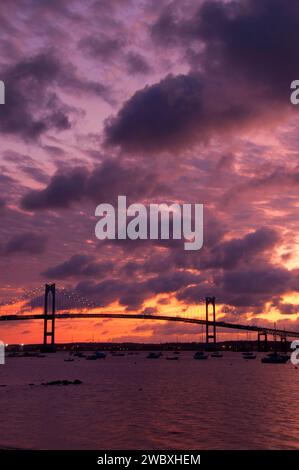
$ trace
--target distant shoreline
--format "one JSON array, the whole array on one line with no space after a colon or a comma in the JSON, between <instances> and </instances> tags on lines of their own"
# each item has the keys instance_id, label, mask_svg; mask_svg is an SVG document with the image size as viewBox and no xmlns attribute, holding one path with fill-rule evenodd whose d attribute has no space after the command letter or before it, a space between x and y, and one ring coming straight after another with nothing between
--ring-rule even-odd
<instances>
[{"instance_id":1,"label":"distant shoreline","mask_svg":"<svg viewBox=\"0 0 299 470\"><path fill-rule=\"evenodd\" d=\"M203 342L186 342L152 343L116 342L83 342L57 343L55 346L55 352L72 351L88 351L92 350L115 351L130 351L134 352L143 351L161 350L168 351L195 351L201 349L211 350L220 349L224 351L245 351L247 350L258 351L258 341L241 340L239 341L226 341L207 344ZM15 344L7 345L6 352L29 351L38 351L43 349L43 344L29 344L25 345ZM275 349L275 341L268 341L268 350ZM288 342L288 350L290 342Z\"/></svg>"}]
</instances>

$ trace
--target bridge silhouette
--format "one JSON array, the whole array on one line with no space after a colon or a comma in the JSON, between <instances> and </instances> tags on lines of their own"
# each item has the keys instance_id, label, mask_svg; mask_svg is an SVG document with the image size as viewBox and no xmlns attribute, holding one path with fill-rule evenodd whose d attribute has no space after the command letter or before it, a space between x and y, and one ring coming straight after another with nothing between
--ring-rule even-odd
<instances>
[{"instance_id":1,"label":"bridge silhouette","mask_svg":"<svg viewBox=\"0 0 299 470\"><path fill-rule=\"evenodd\" d=\"M205 297L205 319L193 318L186 316L162 315L141 313L139 314L115 313L95 313L90 311L86 314L86 310L91 310L97 308L97 304L93 302L75 292L68 291L64 289L58 289L62 296L70 301L69 303L77 310L81 307L84 312L79 313L65 312L65 305L62 313L57 313L57 301L56 294L58 290L55 284L45 284L44 296L38 296L39 288L31 290L23 295L8 302L0 304L0 311L10 306L14 307L18 303L26 302L27 297L33 296L33 301L29 300L21 310L25 311L29 308L35 310L37 306L43 306L43 313L39 314L34 313L0 314L0 322L17 321L43 320L43 349L49 351L55 350L55 336L56 320L63 319L99 319L103 318L120 319L136 319L156 321L161 321L180 322L205 326L205 330L206 344L216 344L217 340L217 328L253 332L257 332L257 337L259 349L267 350L268 336L280 337L281 347L285 348L287 344L287 338L299 338L299 332L278 329L255 325L247 325L216 320L216 297Z\"/></svg>"}]
</instances>

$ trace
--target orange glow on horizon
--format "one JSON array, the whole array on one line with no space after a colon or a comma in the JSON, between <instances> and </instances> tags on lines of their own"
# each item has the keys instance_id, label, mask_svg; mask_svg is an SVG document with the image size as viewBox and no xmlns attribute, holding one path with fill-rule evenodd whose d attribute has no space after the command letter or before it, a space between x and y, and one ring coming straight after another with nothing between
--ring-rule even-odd
<instances>
[{"instance_id":1,"label":"orange glow on horizon","mask_svg":"<svg viewBox=\"0 0 299 470\"><path fill-rule=\"evenodd\" d=\"M204 337L203 328L193 325L181 323L172 323L161 321L154 322L149 320L134 319L134 314L148 312L152 314L169 315L193 318L205 319L205 303L185 305L176 299L174 294L170 295L163 294L151 298L145 301L141 311L127 312L123 306L116 302L106 307L92 309L72 309L72 313L85 313L89 312L104 313L132 313L132 319L85 319L59 320L56 325L56 342L60 343L67 342L123 342L127 341L136 342L198 341L202 341ZM42 342L43 325L42 320L34 321L1 323L1 339L7 343L22 343L26 344ZM278 310L268 304L264 313L256 314L249 313L237 321L242 324L253 323L256 319L259 325L264 320L266 327L270 323L283 320L288 321L295 321L299 317L294 315L281 315ZM25 314L41 314L43 309L40 307L32 309L26 306L26 301L22 301L5 308L0 306L0 315L11 314L18 312ZM219 340L245 337L243 333L229 331L218 334ZM283 303L299 304L299 294L292 293L284 297ZM216 311L216 319L221 320L224 315L221 310L226 306L219 304Z\"/></svg>"}]
</instances>

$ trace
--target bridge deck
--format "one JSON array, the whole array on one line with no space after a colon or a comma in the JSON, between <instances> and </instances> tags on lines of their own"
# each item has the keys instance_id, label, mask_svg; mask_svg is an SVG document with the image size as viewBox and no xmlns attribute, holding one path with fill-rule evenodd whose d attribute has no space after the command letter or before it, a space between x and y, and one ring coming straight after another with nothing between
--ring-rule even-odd
<instances>
[{"instance_id":1,"label":"bridge deck","mask_svg":"<svg viewBox=\"0 0 299 470\"><path fill-rule=\"evenodd\" d=\"M139 319L163 321L172 321L197 324L202 325L214 325L214 321L208 321L200 319L162 315L136 314L127 314L89 313L65 313L61 314L56 314L54 319L67 319L74 318L78 319L85 318L93 318L132 319ZM260 332L264 332L271 335L278 334L276 335L299 338L299 332L283 330L276 330L273 328L269 328L260 326L237 324L216 321L214 326L221 328ZM30 314L28 315L0 315L0 321L13 321L36 320L41 320L45 319L45 315ZM52 317L49 314L47 318Z\"/></svg>"}]
</instances>

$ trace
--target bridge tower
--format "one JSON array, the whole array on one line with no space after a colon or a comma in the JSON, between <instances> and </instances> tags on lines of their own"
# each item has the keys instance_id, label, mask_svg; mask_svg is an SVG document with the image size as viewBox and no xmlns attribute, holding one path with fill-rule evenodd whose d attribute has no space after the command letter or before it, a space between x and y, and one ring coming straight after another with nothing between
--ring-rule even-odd
<instances>
[{"instance_id":1,"label":"bridge tower","mask_svg":"<svg viewBox=\"0 0 299 470\"><path fill-rule=\"evenodd\" d=\"M216 319L216 298L214 297L207 297L205 298L206 306L206 343L207 345L210 341L215 344L216 342L216 327L215 323ZM212 317L213 325L208 325L209 319L209 305L213 306L212 307Z\"/></svg>"},{"instance_id":2,"label":"bridge tower","mask_svg":"<svg viewBox=\"0 0 299 470\"><path fill-rule=\"evenodd\" d=\"M288 345L287 338L285 334L282 334L280 337L280 347L281 351L286 353L288 350Z\"/></svg>"},{"instance_id":3,"label":"bridge tower","mask_svg":"<svg viewBox=\"0 0 299 470\"><path fill-rule=\"evenodd\" d=\"M268 351L268 341L267 332L265 331L259 331L258 334L258 351ZM262 339L263 341L263 347L262 344Z\"/></svg>"},{"instance_id":4,"label":"bridge tower","mask_svg":"<svg viewBox=\"0 0 299 470\"><path fill-rule=\"evenodd\" d=\"M56 297L55 284L45 284L44 309L44 335L43 350L46 352L55 352L55 324L56 302ZM51 303L49 302L49 298L51 298ZM49 310L49 304L50 306L50 313ZM48 338L51 340L48 342Z\"/></svg>"}]
</instances>

